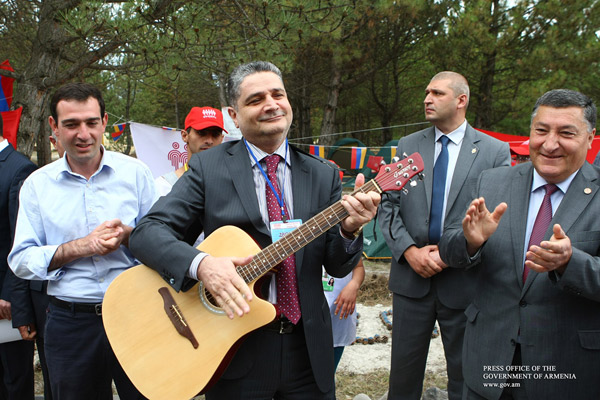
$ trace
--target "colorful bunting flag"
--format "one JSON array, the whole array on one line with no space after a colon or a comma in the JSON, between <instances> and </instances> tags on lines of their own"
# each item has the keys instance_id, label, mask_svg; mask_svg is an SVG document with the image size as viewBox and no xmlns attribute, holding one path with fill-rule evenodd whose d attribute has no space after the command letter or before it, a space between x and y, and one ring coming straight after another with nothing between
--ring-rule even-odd
<instances>
[{"instance_id":1,"label":"colorful bunting flag","mask_svg":"<svg viewBox=\"0 0 600 400\"><path fill-rule=\"evenodd\" d=\"M113 131L111 132L111 136L114 142L115 142L120 138L123 133L126 126L126 123L121 123L123 124L117 124L113 125Z\"/></svg>"},{"instance_id":2,"label":"colorful bunting flag","mask_svg":"<svg viewBox=\"0 0 600 400\"><path fill-rule=\"evenodd\" d=\"M13 92L13 83L14 79L3 76L0 76L0 111L9 111L12 102ZM15 70L10 66L9 60L6 60L0 64L0 69L11 71Z\"/></svg>"},{"instance_id":3,"label":"colorful bunting flag","mask_svg":"<svg viewBox=\"0 0 600 400\"><path fill-rule=\"evenodd\" d=\"M397 149L398 148L394 146L392 147L391 148L391 152L390 150L391 155L391 159L393 159L396 155Z\"/></svg>"},{"instance_id":4,"label":"colorful bunting flag","mask_svg":"<svg viewBox=\"0 0 600 400\"><path fill-rule=\"evenodd\" d=\"M179 131L179 129L175 128L174 128L163 126L162 129L168 131Z\"/></svg>"},{"instance_id":5,"label":"colorful bunting flag","mask_svg":"<svg viewBox=\"0 0 600 400\"><path fill-rule=\"evenodd\" d=\"M309 148L309 153L316 156L323 158L325 158L325 150L324 146L314 145L310 145Z\"/></svg>"},{"instance_id":6,"label":"colorful bunting flag","mask_svg":"<svg viewBox=\"0 0 600 400\"><path fill-rule=\"evenodd\" d=\"M351 168L354 169L361 169L363 168L366 155L366 152L367 148L361 147L352 147L351 150Z\"/></svg>"}]
</instances>

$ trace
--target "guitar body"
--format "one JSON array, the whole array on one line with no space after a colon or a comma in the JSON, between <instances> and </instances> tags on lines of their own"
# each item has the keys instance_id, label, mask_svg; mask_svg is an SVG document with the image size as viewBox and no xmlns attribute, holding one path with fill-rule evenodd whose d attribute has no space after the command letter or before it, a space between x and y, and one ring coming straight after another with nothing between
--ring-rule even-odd
<instances>
[{"instance_id":1,"label":"guitar body","mask_svg":"<svg viewBox=\"0 0 600 400\"><path fill-rule=\"evenodd\" d=\"M156 271L144 265L138 265L120 274L110 285L103 300L103 321L108 338L116 356L124 370L138 390L149 399L189 399L201 392L225 369L231 349L245 335L272 321L276 314L273 305L255 295L250 304L251 312L241 318L236 316L232 321L225 314L212 312L203 304L198 292L199 284L185 292L175 292ZM260 249L253 239L240 229L232 226L224 226L215 231L197 247L213 256L244 257L258 253ZM158 290L166 286L199 344L195 349L189 339L180 335L165 311L163 299ZM254 292L254 281L248 284Z\"/></svg>"}]
</instances>

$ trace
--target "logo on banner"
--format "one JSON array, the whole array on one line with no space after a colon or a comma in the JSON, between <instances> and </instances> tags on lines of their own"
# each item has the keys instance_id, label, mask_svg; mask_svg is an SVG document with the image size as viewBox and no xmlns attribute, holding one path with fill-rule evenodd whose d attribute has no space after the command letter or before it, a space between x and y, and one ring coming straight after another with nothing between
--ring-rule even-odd
<instances>
[{"instance_id":1,"label":"logo on banner","mask_svg":"<svg viewBox=\"0 0 600 400\"><path fill-rule=\"evenodd\" d=\"M187 147L187 143L184 147L184 151L182 152L178 150L180 146L178 142L173 142L172 145L173 150L169 151L167 155L168 160L169 160L174 168L177 169L183 166L188 160Z\"/></svg>"}]
</instances>

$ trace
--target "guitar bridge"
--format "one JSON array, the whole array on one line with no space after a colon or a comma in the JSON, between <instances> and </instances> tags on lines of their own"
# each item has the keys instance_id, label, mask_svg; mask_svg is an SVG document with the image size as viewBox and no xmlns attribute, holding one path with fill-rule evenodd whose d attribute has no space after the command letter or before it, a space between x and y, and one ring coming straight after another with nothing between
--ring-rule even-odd
<instances>
[{"instance_id":1,"label":"guitar bridge","mask_svg":"<svg viewBox=\"0 0 600 400\"><path fill-rule=\"evenodd\" d=\"M167 287L161 287L158 291L161 296L162 296L164 304L164 310L179 334L189 340L195 349L198 348L199 344L186 321L186 320Z\"/></svg>"}]
</instances>

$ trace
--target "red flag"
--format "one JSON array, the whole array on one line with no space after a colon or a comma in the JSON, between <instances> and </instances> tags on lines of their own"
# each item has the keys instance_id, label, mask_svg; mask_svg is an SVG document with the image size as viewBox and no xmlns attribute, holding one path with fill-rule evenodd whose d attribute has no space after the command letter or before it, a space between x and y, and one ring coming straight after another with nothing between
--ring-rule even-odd
<instances>
[{"instance_id":1,"label":"red flag","mask_svg":"<svg viewBox=\"0 0 600 400\"><path fill-rule=\"evenodd\" d=\"M2 117L3 121L3 137L11 143L16 150L17 146L17 134L19 126L21 116L23 108L19 107L18 109L10 111L1 112Z\"/></svg>"},{"instance_id":2,"label":"red flag","mask_svg":"<svg viewBox=\"0 0 600 400\"><path fill-rule=\"evenodd\" d=\"M369 156L367 163L367 167L369 167L373 173L378 173L381 167L384 163L384 158L381 156Z\"/></svg>"},{"instance_id":3,"label":"red flag","mask_svg":"<svg viewBox=\"0 0 600 400\"><path fill-rule=\"evenodd\" d=\"M13 83L14 79L3 76L0 75L0 111L9 111L12 101L13 93ZM0 64L0 69L4 69L10 71L15 71L10 65L9 60L6 60Z\"/></svg>"}]
</instances>

